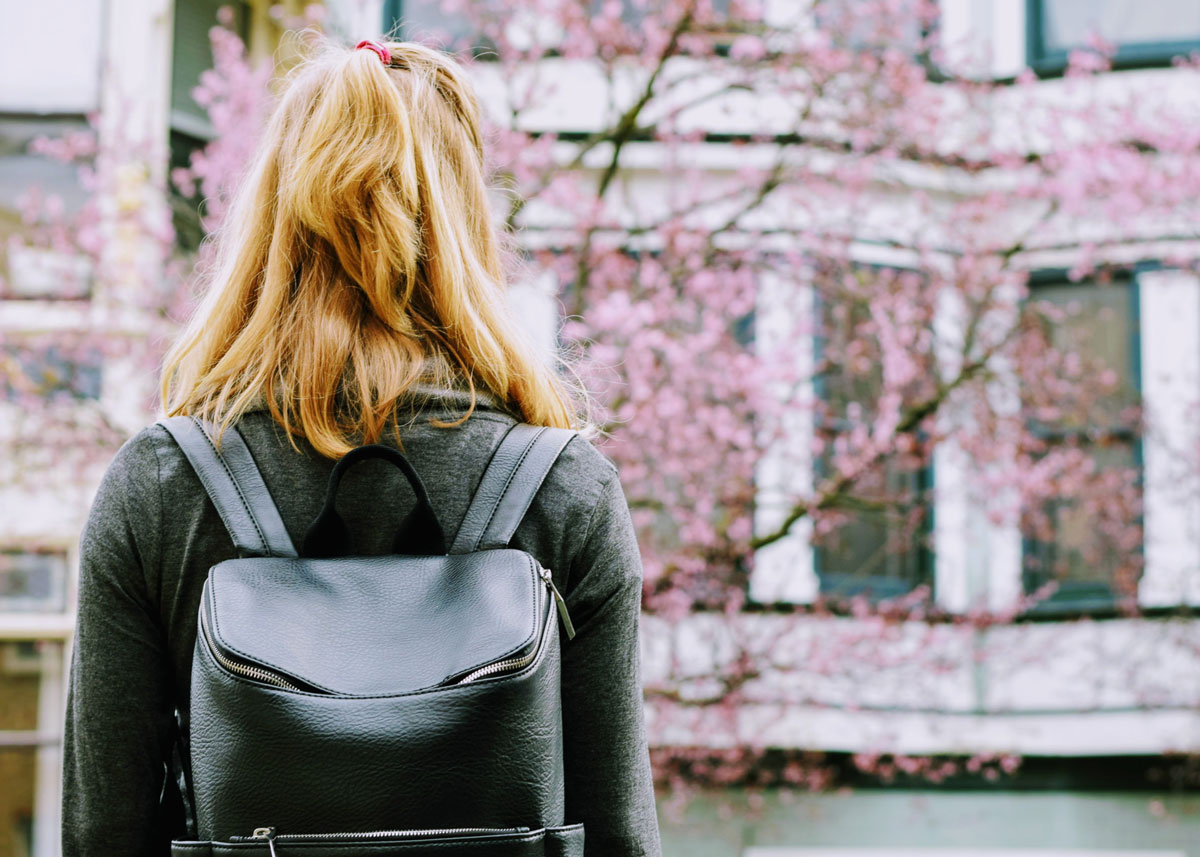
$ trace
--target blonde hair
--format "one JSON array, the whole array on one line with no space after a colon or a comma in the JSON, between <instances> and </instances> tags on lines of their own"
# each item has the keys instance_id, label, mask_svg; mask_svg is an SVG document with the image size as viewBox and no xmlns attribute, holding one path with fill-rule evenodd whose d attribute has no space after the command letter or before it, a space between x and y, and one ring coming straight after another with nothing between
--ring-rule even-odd
<instances>
[{"instance_id":1,"label":"blonde hair","mask_svg":"<svg viewBox=\"0 0 1200 857\"><path fill-rule=\"evenodd\" d=\"M165 360L161 390L166 413L197 415L225 428L262 400L290 436L304 436L321 455L337 457L360 443L375 442L391 424L398 431L396 404L418 382L470 388L471 404L459 423L475 409L477 384L531 424L570 427L577 421L573 395L553 367L545 364L515 322L508 307L501 241L490 218L478 102L462 67L441 52L413 43L389 43L391 66L370 50L352 50L326 43L292 71L248 173L215 240L216 261L208 278L208 293Z\"/></svg>"}]
</instances>

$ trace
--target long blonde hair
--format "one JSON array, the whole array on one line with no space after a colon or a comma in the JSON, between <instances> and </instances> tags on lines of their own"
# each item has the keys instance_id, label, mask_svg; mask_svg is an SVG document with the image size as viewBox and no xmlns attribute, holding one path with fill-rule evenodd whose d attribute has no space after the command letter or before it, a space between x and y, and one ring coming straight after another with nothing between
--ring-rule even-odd
<instances>
[{"instance_id":1,"label":"long blonde hair","mask_svg":"<svg viewBox=\"0 0 1200 857\"><path fill-rule=\"evenodd\" d=\"M374 442L392 425L398 400L418 382L469 387L473 411L477 384L530 423L567 427L577 422L573 395L552 367L544 363L510 315L500 239L490 218L478 102L462 67L441 52L413 43L388 43L390 67L372 50L354 50L326 43L292 71L248 173L218 234L208 293L165 360L161 389L166 413L198 415L225 428L262 400L291 436L304 436L320 454L335 458L360 443Z\"/></svg>"}]
</instances>

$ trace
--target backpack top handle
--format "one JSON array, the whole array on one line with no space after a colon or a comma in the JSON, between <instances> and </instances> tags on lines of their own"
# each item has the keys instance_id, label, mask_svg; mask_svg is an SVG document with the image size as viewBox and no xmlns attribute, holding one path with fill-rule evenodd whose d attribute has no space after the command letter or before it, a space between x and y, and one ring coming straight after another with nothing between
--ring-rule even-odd
<instances>
[{"instance_id":1,"label":"backpack top handle","mask_svg":"<svg viewBox=\"0 0 1200 857\"><path fill-rule=\"evenodd\" d=\"M428 493L421 479L405 456L397 450L380 444L373 444L354 449L340 459L331 473L324 506L308 530L303 542L302 556L320 558L344 556L350 553L351 543L349 530L335 507L337 491L342 477L349 468L365 460L383 459L397 466L407 478L417 499L417 506L404 518L393 543L393 553L415 555L442 555L446 553L444 533L430 502Z\"/></svg>"}]
</instances>

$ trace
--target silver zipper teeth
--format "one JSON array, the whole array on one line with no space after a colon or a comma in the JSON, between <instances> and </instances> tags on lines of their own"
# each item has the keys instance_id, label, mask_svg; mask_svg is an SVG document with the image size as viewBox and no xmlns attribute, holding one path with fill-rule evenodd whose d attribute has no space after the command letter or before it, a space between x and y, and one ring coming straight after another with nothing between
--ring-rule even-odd
<instances>
[{"instance_id":1,"label":"silver zipper teeth","mask_svg":"<svg viewBox=\"0 0 1200 857\"><path fill-rule=\"evenodd\" d=\"M251 839L260 841L270 839L283 842L327 839L362 840L376 838L411 838L435 836L503 834L526 832L528 828L451 828L416 830L396 830L315 834L276 834L264 832L267 829L257 829Z\"/></svg>"},{"instance_id":2,"label":"silver zipper teeth","mask_svg":"<svg viewBox=\"0 0 1200 857\"><path fill-rule=\"evenodd\" d=\"M262 682L286 689L299 692L301 689L277 674L264 669L243 664L227 657L219 651L212 641L208 626L207 611L202 611L200 627L209 651L223 667L237 674Z\"/></svg>"},{"instance_id":3,"label":"silver zipper teeth","mask_svg":"<svg viewBox=\"0 0 1200 857\"><path fill-rule=\"evenodd\" d=\"M533 650L524 655L492 663L479 668L469 673L455 684L460 685L471 683L479 679L510 670L517 670L525 667L535 659L540 644L535 641ZM538 602L538 610L541 611L541 601L539 597ZM539 571L539 577L543 575Z\"/></svg>"},{"instance_id":4,"label":"silver zipper teeth","mask_svg":"<svg viewBox=\"0 0 1200 857\"><path fill-rule=\"evenodd\" d=\"M524 656L504 660L487 665L473 671L463 678L457 684L465 684L470 683L478 679L511 669L520 669L532 662L537 654L536 649Z\"/></svg>"}]
</instances>

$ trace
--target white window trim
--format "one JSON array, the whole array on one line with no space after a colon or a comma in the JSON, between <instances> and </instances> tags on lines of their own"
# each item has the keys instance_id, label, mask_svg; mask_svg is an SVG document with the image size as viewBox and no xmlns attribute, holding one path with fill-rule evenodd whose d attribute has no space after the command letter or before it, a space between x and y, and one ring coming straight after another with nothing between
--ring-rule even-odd
<instances>
[{"instance_id":1,"label":"white window trim","mask_svg":"<svg viewBox=\"0 0 1200 857\"><path fill-rule=\"evenodd\" d=\"M1200 604L1200 464L1197 460L1195 425L1200 416L1200 277L1185 271L1166 269L1142 272L1136 277L1141 323L1141 389L1147 420L1147 436L1143 439L1144 569L1137 598L1142 608Z\"/></svg>"},{"instance_id":2,"label":"white window trim","mask_svg":"<svg viewBox=\"0 0 1200 857\"><path fill-rule=\"evenodd\" d=\"M995 520L988 510L1005 503L1006 498L984 495L978 467L954 440L941 442L933 453L933 574L935 603L951 613L962 613L975 608L1001 610L1012 605L1021 595L1022 538L1017 520ZM966 320L959 302L946 294L937 308L934 327L939 366L947 378L957 371ZM991 397L995 407L1002 410L1016 409L1019 405L1015 378L1001 365L995 366L1000 379L992 383Z\"/></svg>"},{"instance_id":3,"label":"white window trim","mask_svg":"<svg viewBox=\"0 0 1200 857\"><path fill-rule=\"evenodd\" d=\"M811 409L801 407L788 415L786 438L760 442L763 451L755 471L756 498L753 531L760 536L776 529L788 514L796 497L809 493L814 486L812 447L814 433ZM820 592L811 543L812 523L804 517L794 524L787 536L756 551L750 581L750 598L761 603L813 603ZM761 356L770 354L793 336L802 320L795 317L793 306L812 307L814 296L811 286L782 279L775 272L765 271L759 277L756 296L755 350ZM800 348L796 358L796 378L808 380L802 394L816 398L811 381L814 367L812 349ZM779 397L791 396L792 390L782 389L772 392Z\"/></svg>"}]
</instances>

